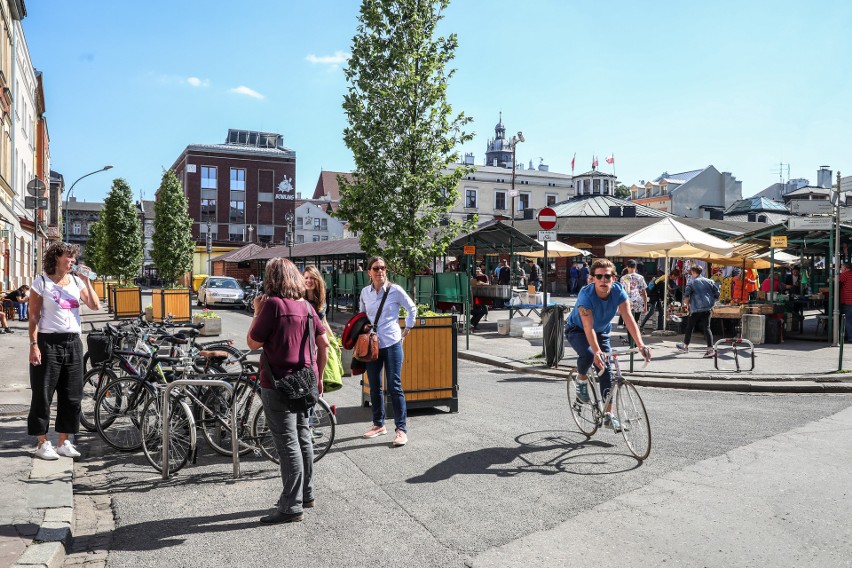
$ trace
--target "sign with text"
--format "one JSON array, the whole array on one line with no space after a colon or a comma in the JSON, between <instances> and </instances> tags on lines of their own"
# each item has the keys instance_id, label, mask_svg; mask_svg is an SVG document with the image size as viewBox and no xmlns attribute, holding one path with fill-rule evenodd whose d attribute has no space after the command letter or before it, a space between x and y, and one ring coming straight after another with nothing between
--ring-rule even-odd
<instances>
[{"instance_id":1,"label":"sign with text","mask_svg":"<svg viewBox=\"0 0 852 568\"><path fill-rule=\"evenodd\" d=\"M833 226L833 219L830 217L790 217L788 220L788 230L793 231L808 231L831 230Z\"/></svg>"},{"instance_id":2,"label":"sign with text","mask_svg":"<svg viewBox=\"0 0 852 568\"><path fill-rule=\"evenodd\" d=\"M476 253L476 247L472 245L465 245L463 251L465 255L475 255Z\"/></svg>"},{"instance_id":3,"label":"sign with text","mask_svg":"<svg viewBox=\"0 0 852 568\"><path fill-rule=\"evenodd\" d=\"M772 236L770 239L770 248L786 248L788 245L786 236Z\"/></svg>"},{"instance_id":4,"label":"sign with text","mask_svg":"<svg viewBox=\"0 0 852 568\"><path fill-rule=\"evenodd\" d=\"M791 212L795 214L829 214L833 212L834 208L830 201L824 200L790 200L790 206Z\"/></svg>"},{"instance_id":5,"label":"sign with text","mask_svg":"<svg viewBox=\"0 0 852 568\"><path fill-rule=\"evenodd\" d=\"M538 233L538 240L544 242L553 242L557 241L557 231L539 230Z\"/></svg>"}]
</instances>

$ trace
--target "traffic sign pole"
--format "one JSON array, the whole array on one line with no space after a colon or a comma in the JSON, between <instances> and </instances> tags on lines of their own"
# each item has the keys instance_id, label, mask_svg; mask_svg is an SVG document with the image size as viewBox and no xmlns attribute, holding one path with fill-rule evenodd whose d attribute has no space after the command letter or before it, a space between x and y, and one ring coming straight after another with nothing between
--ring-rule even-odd
<instances>
[{"instance_id":1,"label":"traffic sign pole","mask_svg":"<svg viewBox=\"0 0 852 568\"><path fill-rule=\"evenodd\" d=\"M544 231L550 231L556 227L558 218L555 211L549 207L545 207L538 212L538 220L541 227ZM544 287L543 298L543 306L547 307L548 287L548 280L547 276L549 267L547 254L548 250L548 239L543 239L544 248L543 269L543 283Z\"/></svg>"}]
</instances>

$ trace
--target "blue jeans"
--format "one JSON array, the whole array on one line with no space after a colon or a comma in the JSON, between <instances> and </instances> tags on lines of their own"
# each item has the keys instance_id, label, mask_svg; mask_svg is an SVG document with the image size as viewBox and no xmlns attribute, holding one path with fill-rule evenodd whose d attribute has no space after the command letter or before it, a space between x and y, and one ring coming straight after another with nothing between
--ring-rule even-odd
<instances>
[{"instance_id":1,"label":"blue jeans","mask_svg":"<svg viewBox=\"0 0 852 568\"><path fill-rule=\"evenodd\" d=\"M27 308L28 304L24 302L15 302L15 306L17 310L19 320L26 319L28 314Z\"/></svg>"},{"instance_id":2,"label":"blue jeans","mask_svg":"<svg viewBox=\"0 0 852 568\"><path fill-rule=\"evenodd\" d=\"M842 304L841 307L841 313L846 317L845 326L845 341L852 341L852 304Z\"/></svg>"},{"instance_id":3,"label":"blue jeans","mask_svg":"<svg viewBox=\"0 0 852 568\"><path fill-rule=\"evenodd\" d=\"M578 355L577 368L578 373L582 375L586 375L593 363L594 358L594 354L583 330L579 328L570 327L565 329L566 338ZM599 373L598 380L601 391L601 396L605 399L612 385L611 375L608 365L604 371ZM607 354L611 351L610 340L610 334L601 332L596 333L598 343L601 350Z\"/></svg>"},{"instance_id":4,"label":"blue jeans","mask_svg":"<svg viewBox=\"0 0 852 568\"><path fill-rule=\"evenodd\" d=\"M382 372L383 366L387 380L387 387L389 391L393 409L396 429L407 432L407 415L406 402L401 384L401 370L403 362L403 356L402 340L386 348L380 348L378 359L372 362L366 363L366 367L370 388L371 404L373 415L373 424L377 426L385 425L385 407L382 383Z\"/></svg>"}]
</instances>

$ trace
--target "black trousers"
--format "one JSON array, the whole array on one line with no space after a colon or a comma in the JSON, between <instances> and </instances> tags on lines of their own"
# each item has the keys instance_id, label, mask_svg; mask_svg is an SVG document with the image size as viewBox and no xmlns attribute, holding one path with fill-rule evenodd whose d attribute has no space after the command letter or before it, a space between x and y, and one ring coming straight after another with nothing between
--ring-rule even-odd
<instances>
[{"instance_id":1,"label":"black trousers","mask_svg":"<svg viewBox=\"0 0 852 568\"><path fill-rule=\"evenodd\" d=\"M713 347L713 337L710 325L710 320L711 312L707 311L702 312L691 312L689 315L686 326L684 340L684 344L688 346L690 343L692 333L696 326L700 325L702 326L705 339L708 348Z\"/></svg>"},{"instance_id":2,"label":"black trousers","mask_svg":"<svg viewBox=\"0 0 852 568\"><path fill-rule=\"evenodd\" d=\"M30 380L32 392L32 400L28 420L28 434L36 436L46 435L49 429L51 404L55 393L57 397L57 412L54 429L59 433L76 434L79 430L83 382L83 346L79 334L69 333L38 333L38 343L42 358L39 366L30 365Z\"/></svg>"}]
</instances>

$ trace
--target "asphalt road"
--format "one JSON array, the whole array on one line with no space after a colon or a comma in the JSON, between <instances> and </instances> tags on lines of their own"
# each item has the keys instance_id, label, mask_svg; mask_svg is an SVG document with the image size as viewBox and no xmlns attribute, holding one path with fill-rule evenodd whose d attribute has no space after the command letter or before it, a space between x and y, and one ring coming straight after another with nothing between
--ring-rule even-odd
<instances>
[{"instance_id":1,"label":"asphalt road","mask_svg":"<svg viewBox=\"0 0 852 568\"><path fill-rule=\"evenodd\" d=\"M369 441L360 437L370 424L370 410L361 407L357 379L347 378L345 389L327 396L338 408L337 440L331 452L315 467L316 508L306 511L305 522L267 528L256 521L273 506L281 487L276 466L252 456L242 462L243 478L232 482L230 462L203 449L196 465L191 464L165 483L140 454L119 454L103 446L94 434L80 435L79 444L90 472L107 473L108 487L95 488L110 492L116 525L110 544L109 566L262 566L266 565L369 566L539 566L518 543L535 543L536 549L573 547L588 565L597 550L606 559L619 545L602 538L608 525L578 525L567 532L562 529L583 515L606 516L606 505L691 468L723 468L727 453L796 429L852 406L852 397L841 395L762 395L641 388L651 418L654 440L651 457L641 465L629 455L621 437L605 430L589 440L577 432L565 405L565 383L555 379L504 371L460 360L460 411L452 415L441 410L411 411L409 419L409 446L392 450L389 436ZM715 529L753 522L747 515L737 516L736 494L719 498L732 500L732 516ZM717 563L710 557L705 565L749 565L747 558L720 555ZM227 314L226 329L238 338L237 320L248 323L241 314ZM830 542L839 550L849 547L848 529ZM790 507L807 507L806 500L795 499ZM647 565L638 558L624 565ZM761 484L760 474L745 483ZM687 551L692 544L687 540L680 545Z\"/></svg>"}]
</instances>

